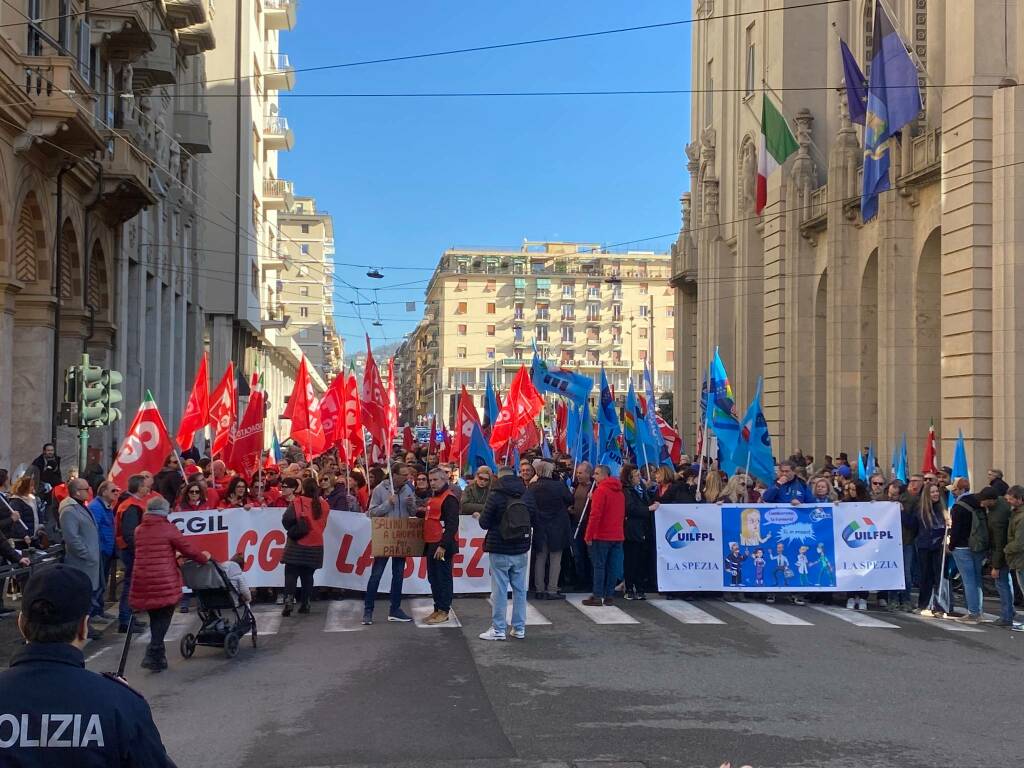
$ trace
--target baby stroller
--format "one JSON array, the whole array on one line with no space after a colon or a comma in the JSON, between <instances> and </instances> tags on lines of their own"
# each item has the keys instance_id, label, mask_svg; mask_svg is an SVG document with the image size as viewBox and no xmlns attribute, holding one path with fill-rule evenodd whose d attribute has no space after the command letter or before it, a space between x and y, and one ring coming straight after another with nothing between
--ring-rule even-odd
<instances>
[{"instance_id":1,"label":"baby stroller","mask_svg":"<svg viewBox=\"0 0 1024 768\"><path fill-rule=\"evenodd\" d=\"M238 653L240 641L246 634L250 634L253 647L257 647L257 627L255 617L247 604L241 602L239 594L219 564L211 559L205 565L189 561L181 565L185 584L196 595L199 605L198 614L202 624L197 633L189 633L182 638L180 644L181 655L186 659L192 657L198 645L222 648L227 658L232 658Z\"/></svg>"}]
</instances>

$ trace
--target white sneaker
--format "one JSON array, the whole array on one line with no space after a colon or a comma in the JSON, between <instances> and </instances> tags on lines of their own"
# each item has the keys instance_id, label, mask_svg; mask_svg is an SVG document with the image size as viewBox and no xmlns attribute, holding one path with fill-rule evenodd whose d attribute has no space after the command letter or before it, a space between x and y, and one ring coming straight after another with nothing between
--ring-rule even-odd
<instances>
[{"instance_id":1,"label":"white sneaker","mask_svg":"<svg viewBox=\"0 0 1024 768\"><path fill-rule=\"evenodd\" d=\"M867 611L867 600L863 598L857 599L857 609L863 611Z\"/></svg>"},{"instance_id":2,"label":"white sneaker","mask_svg":"<svg viewBox=\"0 0 1024 768\"><path fill-rule=\"evenodd\" d=\"M497 632L492 626L486 631L478 635L480 639L490 641L506 641L506 634Z\"/></svg>"},{"instance_id":3,"label":"white sneaker","mask_svg":"<svg viewBox=\"0 0 1024 768\"><path fill-rule=\"evenodd\" d=\"M521 640L526 638L526 634L525 629L519 630L512 628L509 633L512 638L519 639Z\"/></svg>"},{"instance_id":4,"label":"white sneaker","mask_svg":"<svg viewBox=\"0 0 1024 768\"><path fill-rule=\"evenodd\" d=\"M857 602L855 598L849 598L846 603L846 608L849 610L856 610L856 602Z\"/></svg>"}]
</instances>

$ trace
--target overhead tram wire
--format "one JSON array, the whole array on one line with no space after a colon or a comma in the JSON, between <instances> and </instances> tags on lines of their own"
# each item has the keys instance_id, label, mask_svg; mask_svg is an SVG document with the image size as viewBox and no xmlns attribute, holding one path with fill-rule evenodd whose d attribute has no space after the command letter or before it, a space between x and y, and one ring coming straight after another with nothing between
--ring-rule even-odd
<instances>
[{"instance_id":1,"label":"overhead tram wire","mask_svg":"<svg viewBox=\"0 0 1024 768\"><path fill-rule=\"evenodd\" d=\"M3 0L3 2L26 18L26 21L16 22L8 22L0 24L0 29L25 26L31 23L37 24L50 21L58 21L68 18L73 18L89 14L96 13L96 9L73 11L69 13L35 19L30 18L8 0ZM102 9L103 12L139 5L151 5L153 0L133 0L132 2L128 2L116 5L107 6Z\"/></svg>"}]
</instances>

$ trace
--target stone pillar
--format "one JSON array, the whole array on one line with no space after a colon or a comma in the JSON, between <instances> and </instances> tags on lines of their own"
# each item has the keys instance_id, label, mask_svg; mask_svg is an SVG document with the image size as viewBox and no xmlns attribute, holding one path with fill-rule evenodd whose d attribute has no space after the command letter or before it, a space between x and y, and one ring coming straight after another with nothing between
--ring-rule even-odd
<instances>
[{"instance_id":1,"label":"stone pillar","mask_svg":"<svg viewBox=\"0 0 1024 768\"><path fill-rule=\"evenodd\" d=\"M763 339L764 381L762 397L763 410L773 441L773 447L786 444L784 395L786 384L785 372L786 344L786 293L785 289L787 265L786 252L786 221L784 212L787 206L787 168L782 168L768 178L767 203L762 217L763 261Z\"/></svg>"},{"instance_id":2,"label":"stone pillar","mask_svg":"<svg viewBox=\"0 0 1024 768\"><path fill-rule=\"evenodd\" d=\"M1001 204L993 208L992 298L992 330L993 462L1012 481L1024 477L1024 447L1019 443L1024 435L1024 304L1020 299L1024 286L1024 166L1016 165L1024 156L1024 86L997 89L993 96L993 192ZM974 471L978 476L989 468L975 466Z\"/></svg>"},{"instance_id":3,"label":"stone pillar","mask_svg":"<svg viewBox=\"0 0 1024 768\"><path fill-rule=\"evenodd\" d=\"M733 301L734 313L735 363L732 373L734 389L738 398L745 402L751 399L763 367L763 306L760 298L763 275L763 255L761 235L755 218L757 158L754 141L743 141L737 166L737 210L735 259L736 267L722 281L734 295Z\"/></svg>"},{"instance_id":4,"label":"stone pillar","mask_svg":"<svg viewBox=\"0 0 1024 768\"><path fill-rule=\"evenodd\" d=\"M11 401L16 405L11 414L11 436L18 438L12 441L11 469L22 463L28 463L38 455L43 443L50 440L52 417L51 395L53 384L52 368L53 336L53 310L55 302L51 296L29 295L22 293L18 298L14 326L14 337L19 341L12 349L11 369L12 374Z\"/></svg>"},{"instance_id":5,"label":"stone pillar","mask_svg":"<svg viewBox=\"0 0 1024 768\"><path fill-rule=\"evenodd\" d=\"M13 414L15 404L12 397L13 383L13 352L15 341L15 322L14 317L16 294L20 290L19 286L5 283L0 285L0 466L13 470L11 451Z\"/></svg>"}]
</instances>

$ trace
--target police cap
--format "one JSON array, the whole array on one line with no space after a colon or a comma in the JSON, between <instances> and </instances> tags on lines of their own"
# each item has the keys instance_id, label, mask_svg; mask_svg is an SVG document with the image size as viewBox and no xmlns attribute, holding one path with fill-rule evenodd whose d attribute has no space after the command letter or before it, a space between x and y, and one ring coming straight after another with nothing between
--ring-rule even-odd
<instances>
[{"instance_id":1,"label":"police cap","mask_svg":"<svg viewBox=\"0 0 1024 768\"><path fill-rule=\"evenodd\" d=\"M51 625L63 624L80 619L90 612L92 592L90 578L81 571L63 564L56 564L34 571L23 588L22 613L26 620L34 624Z\"/></svg>"}]
</instances>

